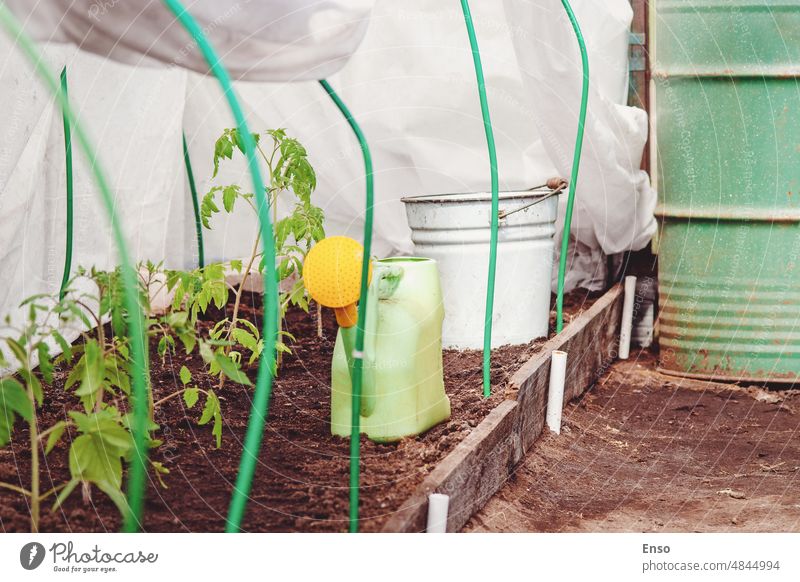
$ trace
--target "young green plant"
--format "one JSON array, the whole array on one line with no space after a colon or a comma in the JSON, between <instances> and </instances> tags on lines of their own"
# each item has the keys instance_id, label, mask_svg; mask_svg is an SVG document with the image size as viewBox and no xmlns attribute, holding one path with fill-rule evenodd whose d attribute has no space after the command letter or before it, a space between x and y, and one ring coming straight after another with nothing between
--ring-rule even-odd
<instances>
[{"instance_id":1,"label":"young green plant","mask_svg":"<svg viewBox=\"0 0 800 582\"><path fill-rule=\"evenodd\" d=\"M44 402L43 382L52 384L55 360L51 355L51 345L57 345L72 358L73 348L60 332L63 328L78 321L89 323L79 305L70 299L61 300L43 294L26 299L22 306L27 308L27 317L22 325L13 325L9 316L5 320L7 335L2 339L10 359L0 352L0 366L16 370L0 380L0 447L10 444L14 425L19 417L28 424L31 465L30 472L30 489L10 483L0 483L0 487L12 490L27 497L31 508L31 531L38 532L42 501L57 493L54 509L61 505L78 485L92 483L108 495L124 515L127 510L127 502L121 490L123 460L132 450L133 440L118 410L111 406L95 409L95 396L103 379L98 375L85 376L76 392L87 409L86 413L69 411L69 420L59 420L44 431L40 431L38 413ZM41 492L40 466L41 454L48 455L68 429L79 434L72 440L69 450L70 481Z\"/></svg>"},{"instance_id":2,"label":"young green plant","mask_svg":"<svg viewBox=\"0 0 800 582\"><path fill-rule=\"evenodd\" d=\"M316 175L308 159L307 151L298 140L288 136L283 128L252 135L258 151L265 163L268 179L266 198L273 214L278 277L280 285L278 324L278 365L282 354L291 352L284 339L295 340L283 327L284 314L290 305L298 306L308 313L309 299L302 281L302 267L305 256L313 243L325 237L323 210L311 203L311 196L316 186ZM256 232L251 253L245 265L240 261L231 261L231 267L243 276L236 292L232 316L221 321L212 331L212 338L248 349L256 356L264 348L255 325L239 316L242 296L248 279L258 259L258 272L264 271L259 250L260 238ZM223 210L231 214L240 199L257 215L253 194L244 192L237 184L225 186L215 186L205 195L201 204L201 219L204 226L211 229L210 218L221 211L217 202L221 198ZM244 155L244 146L237 129L226 129L215 144L213 178L218 174L220 161L232 158L236 150ZM290 191L295 197L292 213L278 221L278 201L281 194ZM237 350L225 349L225 354L230 355L238 364L242 356ZM294 274L295 281L289 281Z\"/></svg>"}]
</instances>

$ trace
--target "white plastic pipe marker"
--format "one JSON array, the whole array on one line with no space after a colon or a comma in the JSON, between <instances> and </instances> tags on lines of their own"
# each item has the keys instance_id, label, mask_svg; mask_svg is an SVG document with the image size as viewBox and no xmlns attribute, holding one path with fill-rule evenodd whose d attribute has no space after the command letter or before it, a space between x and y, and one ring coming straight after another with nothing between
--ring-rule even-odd
<instances>
[{"instance_id":1,"label":"white plastic pipe marker","mask_svg":"<svg viewBox=\"0 0 800 582\"><path fill-rule=\"evenodd\" d=\"M626 276L624 284L624 298L620 333L619 344L619 359L628 359L630 352L630 348L633 314L633 309L635 296L636 276Z\"/></svg>"},{"instance_id":2,"label":"white plastic pipe marker","mask_svg":"<svg viewBox=\"0 0 800 582\"><path fill-rule=\"evenodd\" d=\"M561 430L561 425L565 383L567 356L567 352L556 350L551 353L551 361L547 408L546 415L546 422L549 429L556 434L560 434Z\"/></svg>"},{"instance_id":3,"label":"white plastic pipe marker","mask_svg":"<svg viewBox=\"0 0 800 582\"><path fill-rule=\"evenodd\" d=\"M429 495L429 504L427 518L427 522L426 533L446 533L449 504L449 496L445 494L434 493Z\"/></svg>"}]
</instances>

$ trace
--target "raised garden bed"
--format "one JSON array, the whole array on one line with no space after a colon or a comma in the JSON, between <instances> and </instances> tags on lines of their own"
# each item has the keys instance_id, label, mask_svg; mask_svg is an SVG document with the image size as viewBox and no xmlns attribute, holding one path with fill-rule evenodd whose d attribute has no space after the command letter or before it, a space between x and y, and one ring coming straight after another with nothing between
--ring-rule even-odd
<instances>
[{"instance_id":1,"label":"raised garden bed","mask_svg":"<svg viewBox=\"0 0 800 582\"><path fill-rule=\"evenodd\" d=\"M287 327L298 339L284 362L275 385L261 456L243 528L249 531L344 531L347 527L348 440L329 435L330 365L336 326L332 313L325 311L323 338L317 338L314 318L296 310L288 314ZM493 352L493 397L485 400L481 395L481 355L478 351L444 352L445 385L454 411L451 419L420 436L392 444L376 444L362 437L362 531L383 530L433 470L489 416L506 407L506 398L519 390L511 378L546 345L543 339L525 346L502 347ZM158 436L165 442L152 455L171 471L165 478L166 489L153 480L148 487L144 529L148 531L222 531L236 473L250 405L251 389L228 382L220 394L224 419L221 448L216 450L210 428L196 426L197 410L187 410L179 397L158 408L155 420L162 427ZM106 497L96 493L88 503L75 494L55 513L42 512L41 531L117 531L121 523L118 511ZM152 347L151 372L155 400L170 394L180 385L178 370L185 364L201 388L215 386L216 380L206 375L199 356L168 358L163 363ZM27 486L30 465L27 430L21 425L14 433L12 445L0 450L0 480ZM4 531L29 531L29 509L25 498L7 490L0 490L0 525ZM53 385L48 387L40 417L46 425L65 418L69 400L63 388L66 374L57 372ZM42 488L47 489L70 478L65 455L70 439L68 435L46 459ZM577 291L565 301L568 322L587 308L597 296ZM242 315L255 321L260 319L259 297L249 295ZM254 366L246 371L254 378Z\"/></svg>"}]
</instances>

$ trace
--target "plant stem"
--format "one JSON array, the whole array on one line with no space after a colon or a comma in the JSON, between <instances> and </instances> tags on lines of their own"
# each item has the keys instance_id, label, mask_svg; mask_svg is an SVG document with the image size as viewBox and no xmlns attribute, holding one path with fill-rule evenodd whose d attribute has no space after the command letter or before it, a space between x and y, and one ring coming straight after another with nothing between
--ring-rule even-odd
<instances>
[{"instance_id":1,"label":"plant stem","mask_svg":"<svg viewBox=\"0 0 800 582\"><path fill-rule=\"evenodd\" d=\"M57 428L58 428L57 424L54 424L54 425L44 431L40 433L39 432L38 438L40 442L44 440L45 436L46 437ZM74 425L70 422L68 422L64 427L64 428L69 427Z\"/></svg>"},{"instance_id":2,"label":"plant stem","mask_svg":"<svg viewBox=\"0 0 800 582\"><path fill-rule=\"evenodd\" d=\"M65 483L54 487L41 495L40 498L42 501L64 488L69 483Z\"/></svg>"},{"instance_id":3,"label":"plant stem","mask_svg":"<svg viewBox=\"0 0 800 582\"><path fill-rule=\"evenodd\" d=\"M31 492L21 487L8 483L4 482L0 482L0 488L8 489L29 497L31 496Z\"/></svg>"},{"instance_id":4,"label":"plant stem","mask_svg":"<svg viewBox=\"0 0 800 582\"><path fill-rule=\"evenodd\" d=\"M243 273L243 276L235 295L235 301L230 325L226 334L226 340L230 340L233 332L237 326L238 315L241 303L241 299L244 291L244 288L257 255L261 237L260 232L256 238L248 263ZM225 376L221 373L218 389L222 389L225 382ZM225 348L226 356L229 351L229 347Z\"/></svg>"},{"instance_id":5,"label":"plant stem","mask_svg":"<svg viewBox=\"0 0 800 582\"><path fill-rule=\"evenodd\" d=\"M31 455L31 487L30 491L31 509L31 529L32 533L38 533L39 528L40 506L41 499L40 494L39 469L39 445L37 419L35 412L36 408L36 401L33 391L32 384L28 381L28 396L34 412L31 416L29 423L29 428Z\"/></svg>"},{"instance_id":6,"label":"plant stem","mask_svg":"<svg viewBox=\"0 0 800 582\"><path fill-rule=\"evenodd\" d=\"M94 312L88 305L80 300L76 299L74 303L84 308L93 318L96 324L98 341L101 349L105 353L106 348L105 339L105 335L103 323L99 315ZM99 411L103 401L104 394L104 390L101 386L98 390L95 396L95 411ZM102 300L102 291L100 288L98 296L98 310Z\"/></svg>"},{"instance_id":7,"label":"plant stem","mask_svg":"<svg viewBox=\"0 0 800 582\"><path fill-rule=\"evenodd\" d=\"M317 332L317 337L322 339L323 335L323 329L322 310L322 306L317 301L316 306Z\"/></svg>"},{"instance_id":8,"label":"plant stem","mask_svg":"<svg viewBox=\"0 0 800 582\"><path fill-rule=\"evenodd\" d=\"M102 406L105 391L101 381L101 385L95 393L95 404L94 408L95 412L99 412ZM106 348L106 341L104 327L101 322L98 326L98 340L100 348L103 352ZM102 301L102 292L99 297L99 300Z\"/></svg>"},{"instance_id":9,"label":"plant stem","mask_svg":"<svg viewBox=\"0 0 800 582\"><path fill-rule=\"evenodd\" d=\"M245 285L248 278L257 254L260 241L260 233L256 238L256 239L251 256L243 274L242 280L236 293L235 302L230 325L226 337L229 340L237 325L238 314Z\"/></svg>"}]
</instances>

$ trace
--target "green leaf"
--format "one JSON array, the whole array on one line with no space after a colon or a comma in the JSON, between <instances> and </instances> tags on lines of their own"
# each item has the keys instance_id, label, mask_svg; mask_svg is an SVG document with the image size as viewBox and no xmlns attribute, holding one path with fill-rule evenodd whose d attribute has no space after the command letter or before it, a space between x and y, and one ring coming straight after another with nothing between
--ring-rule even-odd
<instances>
[{"instance_id":1,"label":"green leaf","mask_svg":"<svg viewBox=\"0 0 800 582\"><path fill-rule=\"evenodd\" d=\"M39 361L39 368L46 383L53 383L53 365L49 350L49 346L43 341L37 343L37 353Z\"/></svg>"},{"instance_id":2,"label":"green leaf","mask_svg":"<svg viewBox=\"0 0 800 582\"><path fill-rule=\"evenodd\" d=\"M167 337L169 337L165 335L160 338L158 343L157 350L158 355L163 359L165 356L167 349Z\"/></svg>"},{"instance_id":3,"label":"green leaf","mask_svg":"<svg viewBox=\"0 0 800 582\"><path fill-rule=\"evenodd\" d=\"M239 133L238 129L231 129L230 132L232 138L234 142L242 154L246 154L246 151L244 141ZM256 133L251 133L253 140L256 145L259 143L260 135Z\"/></svg>"},{"instance_id":4,"label":"green leaf","mask_svg":"<svg viewBox=\"0 0 800 582\"><path fill-rule=\"evenodd\" d=\"M214 198L215 192L220 188L212 188L203 198L201 202L201 220L204 227L211 230L210 221L211 216L219 211L219 207L215 204Z\"/></svg>"},{"instance_id":5,"label":"green leaf","mask_svg":"<svg viewBox=\"0 0 800 582\"><path fill-rule=\"evenodd\" d=\"M76 365L72 369L69 374L65 383L65 390L70 388L78 382L83 377L85 365L85 358L81 357Z\"/></svg>"},{"instance_id":6,"label":"green leaf","mask_svg":"<svg viewBox=\"0 0 800 582\"><path fill-rule=\"evenodd\" d=\"M235 185L224 187L223 192L223 206L226 212L230 213L234 210L234 205L239 193L239 187Z\"/></svg>"},{"instance_id":7,"label":"green leaf","mask_svg":"<svg viewBox=\"0 0 800 582\"><path fill-rule=\"evenodd\" d=\"M233 151L233 144L230 138L230 130L226 130L223 134L215 143L214 158L213 156L214 171L212 177L216 177L219 167L219 161L226 158L231 160Z\"/></svg>"},{"instance_id":8,"label":"green leaf","mask_svg":"<svg viewBox=\"0 0 800 582\"><path fill-rule=\"evenodd\" d=\"M150 463L154 470L156 478L157 478L161 487L165 489L168 489L167 483L163 480L162 475L168 475L170 472L170 470L160 462L151 460Z\"/></svg>"},{"instance_id":9,"label":"green leaf","mask_svg":"<svg viewBox=\"0 0 800 582\"><path fill-rule=\"evenodd\" d=\"M66 362L69 363L72 358L72 350L71 346L63 336L60 332L54 331L52 335L56 342L59 346Z\"/></svg>"},{"instance_id":10,"label":"green leaf","mask_svg":"<svg viewBox=\"0 0 800 582\"><path fill-rule=\"evenodd\" d=\"M77 396L81 397L87 409L91 408L94 404L95 398L99 390L104 387L105 371L105 360L103 356L102 349L96 340L90 340L85 343L84 350L84 354L81 359L84 363L80 387L74 392Z\"/></svg>"},{"instance_id":11,"label":"green leaf","mask_svg":"<svg viewBox=\"0 0 800 582\"><path fill-rule=\"evenodd\" d=\"M184 328L187 326L189 319L188 313L184 311L175 311L170 313L166 317L166 322L169 327L175 329L179 329Z\"/></svg>"},{"instance_id":12,"label":"green leaf","mask_svg":"<svg viewBox=\"0 0 800 582\"><path fill-rule=\"evenodd\" d=\"M252 384L248 377L241 370L233 360L221 353L216 353L214 359L215 362L224 375L234 382L246 386L252 386Z\"/></svg>"},{"instance_id":13,"label":"green leaf","mask_svg":"<svg viewBox=\"0 0 800 582\"><path fill-rule=\"evenodd\" d=\"M245 330L240 328L235 328L232 333L232 336L237 342L250 351L254 351L258 349L258 340L252 334Z\"/></svg>"},{"instance_id":14,"label":"green leaf","mask_svg":"<svg viewBox=\"0 0 800 582\"><path fill-rule=\"evenodd\" d=\"M101 440L105 446L118 450L122 456L133 447L132 435L125 427L122 420L114 409L110 407L87 415L73 410L68 413L82 434L92 436Z\"/></svg>"},{"instance_id":15,"label":"green leaf","mask_svg":"<svg viewBox=\"0 0 800 582\"><path fill-rule=\"evenodd\" d=\"M188 368L184 364L180 369L179 375L182 383L184 386L190 382L192 377L190 372Z\"/></svg>"},{"instance_id":16,"label":"green leaf","mask_svg":"<svg viewBox=\"0 0 800 582\"><path fill-rule=\"evenodd\" d=\"M92 323L89 319L86 314L80 306L74 303L69 303L67 306L67 310L75 317L82 322L86 329L92 329Z\"/></svg>"},{"instance_id":17,"label":"green leaf","mask_svg":"<svg viewBox=\"0 0 800 582\"><path fill-rule=\"evenodd\" d=\"M105 385L118 387L125 395L130 395L131 391L131 384L127 364L119 358L112 354L106 357L105 364Z\"/></svg>"},{"instance_id":18,"label":"green leaf","mask_svg":"<svg viewBox=\"0 0 800 582\"><path fill-rule=\"evenodd\" d=\"M201 357L206 364L211 364L214 360L214 353L211 347L208 342L204 341L199 341L199 350Z\"/></svg>"},{"instance_id":19,"label":"green leaf","mask_svg":"<svg viewBox=\"0 0 800 582\"><path fill-rule=\"evenodd\" d=\"M237 318L237 324L247 327L250 331L256 338L260 338L260 331L253 323L246 319L241 318Z\"/></svg>"},{"instance_id":20,"label":"green leaf","mask_svg":"<svg viewBox=\"0 0 800 582\"><path fill-rule=\"evenodd\" d=\"M130 509L125 494L121 491L121 487L114 482L104 481L94 481L95 485L113 501L122 516L127 515Z\"/></svg>"},{"instance_id":21,"label":"green leaf","mask_svg":"<svg viewBox=\"0 0 800 582\"><path fill-rule=\"evenodd\" d=\"M36 375L32 371L25 369L20 369L18 373L30 389L38 406L42 405L44 395L41 383Z\"/></svg>"},{"instance_id":22,"label":"green leaf","mask_svg":"<svg viewBox=\"0 0 800 582\"><path fill-rule=\"evenodd\" d=\"M221 448L222 430L222 418L221 411L218 410L214 417L214 424L212 430L212 435L215 436L216 442L216 448Z\"/></svg>"},{"instance_id":23,"label":"green leaf","mask_svg":"<svg viewBox=\"0 0 800 582\"><path fill-rule=\"evenodd\" d=\"M207 394L206 402L200 419L198 422L199 425L205 425L213 419L214 422L212 430L212 434L216 439L216 446L218 449L221 445L222 429L222 418L219 400L213 390L209 390Z\"/></svg>"},{"instance_id":24,"label":"green leaf","mask_svg":"<svg viewBox=\"0 0 800 582\"><path fill-rule=\"evenodd\" d=\"M70 448L69 457L69 463L71 475L75 479L97 483L103 482L113 484L119 489L122 482L122 456L117 450L104 446L104 441L92 435L82 435L74 439Z\"/></svg>"},{"instance_id":25,"label":"green leaf","mask_svg":"<svg viewBox=\"0 0 800 582\"><path fill-rule=\"evenodd\" d=\"M67 424L65 421L60 421L53 425L50 429L51 432L49 432L45 448L45 455L49 454L61 438L66 428Z\"/></svg>"},{"instance_id":26,"label":"green leaf","mask_svg":"<svg viewBox=\"0 0 800 582\"><path fill-rule=\"evenodd\" d=\"M23 346L18 342L11 338L6 338L6 342L9 347L17 360L23 368L28 368L28 358L27 353Z\"/></svg>"},{"instance_id":27,"label":"green leaf","mask_svg":"<svg viewBox=\"0 0 800 582\"><path fill-rule=\"evenodd\" d=\"M83 481L92 483L111 498L121 512L127 512L127 502L121 490L123 460L133 448L132 437L123 425L116 411L110 407L95 413L85 414L73 411L69 413L79 430L82 434L72 441L69 453L69 465L72 478L67 489L74 490L73 482ZM62 493L57 501L58 506L69 493Z\"/></svg>"},{"instance_id":28,"label":"green leaf","mask_svg":"<svg viewBox=\"0 0 800 582\"><path fill-rule=\"evenodd\" d=\"M192 408L197 402L199 398L199 389L195 388L189 388L184 391L183 395L183 399L185 403L188 408Z\"/></svg>"},{"instance_id":29,"label":"green leaf","mask_svg":"<svg viewBox=\"0 0 800 582\"><path fill-rule=\"evenodd\" d=\"M12 378L5 378L0 381L0 447L4 446L10 441L11 431L15 422L17 415L29 422L32 420L34 412L32 404L27 393L21 383Z\"/></svg>"}]
</instances>

